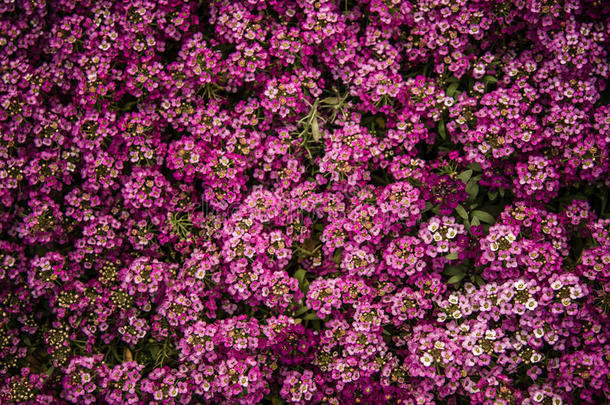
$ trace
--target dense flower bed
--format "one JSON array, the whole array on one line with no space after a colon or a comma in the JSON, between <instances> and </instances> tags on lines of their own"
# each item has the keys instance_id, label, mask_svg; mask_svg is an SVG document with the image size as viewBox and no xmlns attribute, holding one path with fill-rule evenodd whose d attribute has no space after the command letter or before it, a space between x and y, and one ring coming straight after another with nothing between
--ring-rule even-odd
<instances>
[{"instance_id":1,"label":"dense flower bed","mask_svg":"<svg viewBox=\"0 0 610 405\"><path fill-rule=\"evenodd\" d=\"M0 9L0 404L251 404L255 403L396 404L601 404L610 396L610 209L610 115L609 90L610 2L582 0L199 0L3 0Z\"/></svg>"}]
</instances>

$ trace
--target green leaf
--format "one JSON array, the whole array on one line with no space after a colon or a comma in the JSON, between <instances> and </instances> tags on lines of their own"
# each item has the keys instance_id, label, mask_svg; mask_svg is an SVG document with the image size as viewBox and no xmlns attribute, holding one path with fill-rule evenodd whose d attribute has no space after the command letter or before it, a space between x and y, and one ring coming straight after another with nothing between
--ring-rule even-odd
<instances>
[{"instance_id":1,"label":"green leaf","mask_svg":"<svg viewBox=\"0 0 610 405\"><path fill-rule=\"evenodd\" d=\"M303 283L303 281L305 278L306 274L306 270L305 270L301 268L295 272L294 277L295 278L299 281L299 284Z\"/></svg>"},{"instance_id":2,"label":"green leaf","mask_svg":"<svg viewBox=\"0 0 610 405\"><path fill-rule=\"evenodd\" d=\"M488 198L492 201L493 201L497 198L498 194L498 191L488 191Z\"/></svg>"},{"instance_id":3,"label":"green leaf","mask_svg":"<svg viewBox=\"0 0 610 405\"><path fill-rule=\"evenodd\" d=\"M323 104L324 103L330 105L335 105L339 104L339 98L335 97L328 97L321 100Z\"/></svg>"},{"instance_id":4,"label":"green leaf","mask_svg":"<svg viewBox=\"0 0 610 405\"><path fill-rule=\"evenodd\" d=\"M471 162L473 163L469 163L467 167L475 171L476 172L481 172L482 170L481 165L475 162Z\"/></svg>"},{"instance_id":5,"label":"green leaf","mask_svg":"<svg viewBox=\"0 0 610 405\"><path fill-rule=\"evenodd\" d=\"M465 184L467 184L471 177L472 177L473 171L472 169L469 169L459 174L457 177L459 179Z\"/></svg>"},{"instance_id":6,"label":"green leaf","mask_svg":"<svg viewBox=\"0 0 610 405\"><path fill-rule=\"evenodd\" d=\"M447 282L449 284L454 284L458 283L464 278L466 274L464 273L462 274L457 274L451 277Z\"/></svg>"},{"instance_id":7,"label":"green leaf","mask_svg":"<svg viewBox=\"0 0 610 405\"><path fill-rule=\"evenodd\" d=\"M444 273L451 276L461 274L465 273L464 272L464 268L461 266L447 266L444 271Z\"/></svg>"},{"instance_id":8,"label":"green leaf","mask_svg":"<svg viewBox=\"0 0 610 405\"><path fill-rule=\"evenodd\" d=\"M340 248L336 250L333 255L333 262L337 264L339 264L341 261L343 250L343 248Z\"/></svg>"},{"instance_id":9,"label":"green leaf","mask_svg":"<svg viewBox=\"0 0 610 405\"><path fill-rule=\"evenodd\" d=\"M444 257L448 260L454 260L458 259L458 255L457 252L452 252L447 255Z\"/></svg>"},{"instance_id":10,"label":"green leaf","mask_svg":"<svg viewBox=\"0 0 610 405\"><path fill-rule=\"evenodd\" d=\"M318 124L317 117L314 116L312 121L311 126L313 138L316 142L320 140L320 135L319 128Z\"/></svg>"},{"instance_id":11,"label":"green leaf","mask_svg":"<svg viewBox=\"0 0 610 405\"><path fill-rule=\"evenodd\" d=\"M468 214L465 209L462 205L458 205L455 209L458 215L462 218L466 220L468 219Z\"/></svg>"},{"instance_id":12,"label":"green leaf","mask_svg":"<svg viewBox=\"0 0 610 405\"><path fill-rule=\"evenodd\" d=\"M456 91L459 86L459 82L454 82L447 88L446 93L449 97L453 97L456 93Z\"/></svg>"},{"instance_id":13,"label":"green leaf","mask_svg":"<svg viewBox=\"0 0 610 405\"><path fill-rule=\"evenodd\" d=\"M495 218L487 212L479 210L474 210L472 213L473 217L481 221L486 223L491 224L495 223Z\"/></svg>"},{"instance_id":14,"label":"green leaf","mask_svg":"<svg viewBox=\"0 0 610 405\"><path fill-rule=\"evenodd\" d=\"M446 135L447 136L445 124L443 119L441 116L441 118L438 125L438 130L439 134L443 140L446 139Z\"/></svg>"},{"instance_id":15,"label":"green leaf","mask_svg":"<svg viewBox=\"0 0 610 405\"><path fill-rule=\"evenodd\" d=\"M470 179L467 184L465 190L468 194L470 199L474 200L477 196L479 191L478 178L477 179L478 176L475 177Z\"/></svg>"},{"instance_id":16,"label":"green leaf","mask_svg":"<svg viewBox=\"0 0 610 405\"><path fill-rule=\"evenodd\" d=\"M490 75L488 75L483 78L483 82L486 84L494 84L498 82L498 79Z\"/></svg>"},{"instance_id":17,"label":"green leaf","mask_svg":"<svg viewBox=\"0 0 610 405\"><path fill-rule=\"evenodd\" d=\"M317 231L322 232L325 228L324 224L320 223L317 223L313 225L313 229Z\"/></svg>"},{"instance_id":18,"label":"green leaf","mask_svg":"<svg viewBox=\"0 0 610 405\"><path fill-rule=\"evenodd\" d=\"M318 320L320 319L317 315L316 313L308 313L302 318L305 320Z\"/></svg>"},{"instance_id":19,"label":"green leaf","mask_svg":"<svg viewBox=\"0 0 610 405\"><path fill-rule=\"evenodd\" d=\"M150 345L149 348L150 353L152 358L156 358L158 356L160 349L158 346L154 345Z\"/></svg>"},{"instance_id":20,"label":"green leaf","mask_svg":"<svg viewBox=\"0 0 610 405\"><path fill-rule=\"evenodd\" d=\"M294 277L298 280L299 284L299 288L303 293L307 293L309 288L309 283L307 279L306 278L306 270L305 270L301 268L295 272Z\"/></svg>"},{"instance_id":21,"label":"green leaf","mask_svg":"<svg viewBox=\"0 0 610 405\"><path fill-rule=\"evenodd\" d=\"M297 316L301 315L309 310L309 308L307 306L303 305L301 305L297 310L295 313L295 316Z\"/></svg>"},{"instance_id":22,"label":"green leaf","mask_svg":"<svg viewBox=\"0 0 610 405\"><path fill-rule=\"evenodd\" d=\"M471 222L471 226L476 226L480 225L480 220L478 218L474 217Z\"/></svg>"}]
</instances>

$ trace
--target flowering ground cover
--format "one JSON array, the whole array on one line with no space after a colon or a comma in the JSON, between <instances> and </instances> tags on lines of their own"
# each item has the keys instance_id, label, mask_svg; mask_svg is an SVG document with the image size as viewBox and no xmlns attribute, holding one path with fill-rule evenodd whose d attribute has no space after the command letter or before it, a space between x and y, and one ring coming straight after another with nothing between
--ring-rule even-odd
<instances>
[{"instance_id":1,"label":"flowering ground cover","mask_svg":"<svg viewBox=\"0 0 610 405\"><path fill-rule=\"evenodd\" d=\"M0 3L0 404L9 404L563 404L603 404L610 395L610 204L610 89L610 2L582 0L125 0L5 0Z\"/></svg>"}]
</instances>

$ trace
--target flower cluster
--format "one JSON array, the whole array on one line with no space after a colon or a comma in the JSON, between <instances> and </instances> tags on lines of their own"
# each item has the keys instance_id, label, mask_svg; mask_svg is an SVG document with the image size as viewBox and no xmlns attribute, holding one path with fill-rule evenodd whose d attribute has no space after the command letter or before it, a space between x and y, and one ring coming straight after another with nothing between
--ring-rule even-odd
<instances>
[{"instance_id":1,"label":"flower cluster","mask_svg":"<svg viewBox=\"0 0 610 405\"><path fill-rule=\"evenodd\" d=\"M587 0L99 0L0 0L0 404L438 404L602 404L610 397L610 176L610 2Z\"/></svg>"}]
</instances>

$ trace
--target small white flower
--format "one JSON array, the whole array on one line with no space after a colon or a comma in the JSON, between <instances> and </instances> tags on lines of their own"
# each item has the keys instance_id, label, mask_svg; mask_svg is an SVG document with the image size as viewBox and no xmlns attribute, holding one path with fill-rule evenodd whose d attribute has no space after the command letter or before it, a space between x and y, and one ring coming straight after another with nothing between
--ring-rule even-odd
<instances>
[{"instance_id":1,"label":"small white flower","mask_svg":"<svg viewBox=\"0 0 610 405\"><path fill-rule=\"evenodd\" d=\"M538 304L536 300L532 298L529 298L525 305L529 310L533 310L537 308Z\"/></svg>"},{"instance_id":2,"label":"small white flower","mask_svg":"<svg viewBox=\"0 0 610 405\"><path fill-rule=\"evenodd\" d=\"M538 353L533 353L530 359L531 362L533 363L537 363L542 360L542 355L541 355Z\"/></svg>"},{"instance_id":3,"label":"small white flower","mask_svg":"<svg viewBox=\"0 0 610 405\"><path fill-rule=\"evenodd\" d=\"M431 365L434 359L433 358L429 353L425 353L424 355L420 357L420 361L423 365L427 367Z\"/></svg>"},{"instance_id":4,"label":"small white flower","mask_svg":"<svg viewBox=\"0 0 610 405\"><path fill-rule=\"evenodd\" d=\"M542 402L544 398L544 394L541 392L536 392L533 397L533 400L536 402Z\"/></svg>"},{"instance_id":5,"label":"small white flower","mask_svg":"<svg viewBox=\"0 0 610 405\"><path fill-rule=\"evenodd\" d=\"M480 356L483 352L482 348L478 345L477 345L473 347L472 351L473 355L478 356Z\"/></svg>"},{"instance_id":6,"label":"small white flower","mask_svg":"<svg viewBox=\"0 0 610 405\"><path fill-rule=\"evenodd\" d=\"M577 285L578 286L572 286L569 291L570 293L570 298L572 299L576 299L580 298L584 295L581 287Z\"/></svg>"}]
</instances>

